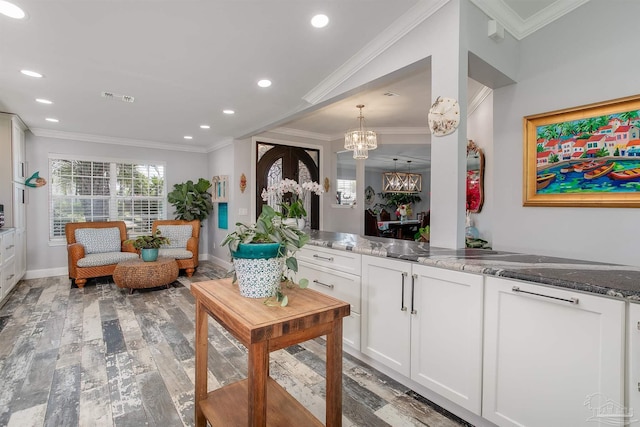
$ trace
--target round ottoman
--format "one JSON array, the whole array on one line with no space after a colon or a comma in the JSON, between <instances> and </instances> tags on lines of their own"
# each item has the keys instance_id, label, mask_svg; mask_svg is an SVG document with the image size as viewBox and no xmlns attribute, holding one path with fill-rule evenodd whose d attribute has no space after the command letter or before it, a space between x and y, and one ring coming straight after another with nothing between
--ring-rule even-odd
<instances>
[{"instance_id":1,"label":"round ottoman","mask_svg":"<svg viewBox=\"0 0 640 427\"><path fill-rule=\"evenodd\" d=\"M172 258L159 258L153 262L146 262L139 258L137 259L129 260L118 263L113 273L112 277L117 286L121 288L129 288L132 294L134 289L152 288L161 286L168 285L177 279L179 273L179 269L176 261Z\"/></svg>"}]
</instances>

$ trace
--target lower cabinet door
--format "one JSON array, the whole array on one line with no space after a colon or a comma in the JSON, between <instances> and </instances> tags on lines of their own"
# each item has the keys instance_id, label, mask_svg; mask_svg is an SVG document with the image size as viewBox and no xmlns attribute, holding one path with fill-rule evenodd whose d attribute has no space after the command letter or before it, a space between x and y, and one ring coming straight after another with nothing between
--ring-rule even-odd
<instances>
[{"instance_id":1,"label":"lower cabinet door","mask_svg":"<svg viewBox=\"0 0 640 427\"><path fill-rule=\"evenodd\" d=\"M485 279L485 319L482 417L502 426L526 426L531 427L604 425L609 421L619 422L624 405L624 351L625 303L619 300L522 282L490 277Z\"/></svg>"},{"instance_id":2,"label":"lower cabinet door","mask_svg":"<svg viewBox=\"0 0 640 427\"><path fill-rule=\"evenodd\" d=\"M411 379L421 384L453 402L479 415L481 414L482 374L483 281L483 275L472 274L420 265L414 265L412 279L415 288L412 302L411 345Z\"/></svg>"},{"instance_id":3,"label":"lower cabinet door","mask_svg":"<svg viewBox=\"0 0 640 427\"><path fill-rule=\"evenodd\" d=\"M628 324L627 328L628 332L627 385L628 400L627 411L627 417L630 421L640 419L640 303L629 303Z\"/></svg>"},{"instance_id":4,"label":"lower cabinet door","mask_svg":"<svg viewBox=\"0 0 640 427\"><path fill-rule=\"evenodd\" d=\"M393 369L406 377L410 377L410 311L411 263L378 257L362 256L362 318L361 351L373 359Z\"/></svg>"}]
</instances>

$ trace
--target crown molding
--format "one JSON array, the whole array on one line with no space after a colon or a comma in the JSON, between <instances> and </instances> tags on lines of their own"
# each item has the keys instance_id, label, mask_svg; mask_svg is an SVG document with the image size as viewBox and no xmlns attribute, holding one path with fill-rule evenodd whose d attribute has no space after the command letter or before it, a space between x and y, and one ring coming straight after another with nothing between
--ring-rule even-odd
<instances>
[{"instance_id":1,"label":"crown molding","mask_svg":"<svg viewBox=\"0 0 640 427\"><path fill-rule=\"evenodd\" d=\"M527 36L540 29L589 1L590 0L558 0L525 20L522 18L502 0L470 0L479 8L493 19L495 19L503 25L507 31L513 35L517 40L521 40Z\"/></svg>"},{"instance_id":2,"label":"crown molding","mask_svg":"<svg viewBox=\"0 0 640 427\"><path fill-rule=\"evenodd\" d=\"M390 47L421 23L428 18L450 0L422 0L410 9L353 56L310 91L303 96L303 100L313 105L319 102L332 91Z\"/></svg>"},{"instance_id":3,"label":"crown molding","mask_svg":"<svg viewBox=\"0 0 640 427\"><path fill-rule=\"evenodd\" d=\"M327 134L306 131L297 129L283 127L279 127L266 132L271 132L284 135L306 138L323 141L330 141L336 139Z\"/></svg>"},{"instance_id":4,"label":"crown molding","mask_svg":"<svg viewBox=\"0 0 640 427\"><path fill-rule=\"evenodd\" d=\"M469 101L468 109L467 113L467 117L471 116L475 111L482 103L490 93L491 94L493 90L485 86L476 94L476 95L474 98Z\"/></svg>"},{"instance_id":5,"label":"crown molding","mask_svg":"<svg viewBox=\"0 0 640 427\"><path fill-rule=\"evenodd\" d=\"M233 144L234 141L233 138L227 138L210 146L205 152L210 153L221 149Z\"/></svg>"},{"instance_id":6,"label":"crown molding","mask_svg":"<svg viewBox=\"0 0 640 427\"><path fill-rule=\"evenodd\" d=\"M106 144L132 146L144 148L201 153L206 153L207 151L204 147L186 146L175 145L150 141L97 135L71 132L60 131L38 128L30 128L29 130L36 136L60 139L82 141Z\"/></svg>"}]
</instances>

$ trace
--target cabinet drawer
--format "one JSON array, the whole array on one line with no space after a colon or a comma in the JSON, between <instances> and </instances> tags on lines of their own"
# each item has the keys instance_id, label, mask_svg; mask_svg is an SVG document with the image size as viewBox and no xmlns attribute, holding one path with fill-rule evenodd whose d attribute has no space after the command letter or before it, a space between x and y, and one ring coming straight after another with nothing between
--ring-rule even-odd
<instances>
[{"instance_id":1,"label":"cabinet drawer","mask_svg":"<svg viewBox=\"0 0 640 427\"><path fill-rule=\"evenodd\" d=\"M12 260L2 265L0 273L0 299L4 298L13 287L16 281L15 272L15 264Z\"/></svg>"},{"instance_id":2,"label":"cabinet drawer","mask_svg":"<svg viewBox=\"0 0 640 427\"><path fill-rule=\"evenodd\" d=\"M360 313L361 307L360 299L361 281L359 276L344 273L313 265L300 261L297 278L304 278L308 279L310 288L344 301L351 305L351 312Z\"/></svg>"},{"instance_id":3,"label":"cabinet drawer","mask_svg":"<svg viewBox=\"0 0 640 427\"><path fill-rule=\"evenodd\" d=\"M1 243L2 247L0 252L2 257L1 262L3 264L8 261L14 256L15 252L15 233L12 231L2 235Z\"/></svg>"},{"instance_id":4,"label":"cabinet drawer","mask_svg":"<svg viewBox=\"0 0 640 427\"><path fill-rule=\"evenodd\" d=\"M360 276L361 272L361 255L348 251L343 251L321 247L311 246L305 246L295 255L298 260L307 262L315 265L332 269Z\"/></svg>"}]
</instances>

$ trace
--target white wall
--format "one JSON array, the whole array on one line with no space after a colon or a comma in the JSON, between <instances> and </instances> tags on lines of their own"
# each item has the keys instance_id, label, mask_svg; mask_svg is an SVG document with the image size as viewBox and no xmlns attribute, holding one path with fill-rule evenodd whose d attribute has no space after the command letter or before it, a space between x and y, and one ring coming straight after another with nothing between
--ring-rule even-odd
<instances>
[{"instance_id":1,"label":"white wall","mask_svg":"<svg viewBox=\"0 0 640 427\"><path fill-rule=\"evenodd\" d=\"M640 14L640 1L604 1L589 1L569 14L524 39L521 43L518 84L496 90L494 94L494 158L493 248L498 249L640 266L636 244L640 239L640 229L637 225L638 210L629 208L606 208L522 207L523 116L638 94L640 90L638 75L640 56L635 53L633 34L637 34L637 18Z\"/></svg>"},{"instance_id":2,"label":"white wall","mask_svg":"<svg viewBox=\"0 0 640 427\"><path fill-rule=\"evenodd\" d=\"M130 146L106 144L34 136L31 132L27 132L26 141L27 161L31 172L40 171L40 176L49 179L48 153L65 154L72 154L76 156L98 157L139 161L157 161L166 163L167 191L171 191L174 184L189 180L197 181L199 177L211 178L207 170L206 156L196 153L143 148ZM48 239L49 233L48 200L49 186L28 190L27 221L27 278L67 274L67 256L66 243L50 244ZM206 224L201 237L200 248L203 258L207 258L207 247ZM173 218L173 206L168 206L168 218Z\"/></svg>"},{"instance_id":3,"label":"white wall","mask_svg":"<svg viewBox=\"0 0 640 427\"><path fill-rule=\"evenodd\" d=\"M221 247L220 244L228 232L235 230L235 221L237 210L233 212L233 206L238 205L232 202L239 197L240 190L239 185L241 173L245 173L247 177L247 185L248 189L250 185L249 179L250 171L245 171L234 167L234 154L235 148L233 143L229 143L209 153L208 158L209 168L211 177L219 175L227 175L229 179L227 191L229 201L227 202L228 214L227 229L220 229L218 221L219 207L220 203L214 203L214 210L211 218L209 222L209 243L208 252L216 263L225 265L229 260L229 252L227 247ZM250 144L250 142L245 141L244 145ZM241 143L239 147L243 147Z\"/></svg>"}]
</instances>

